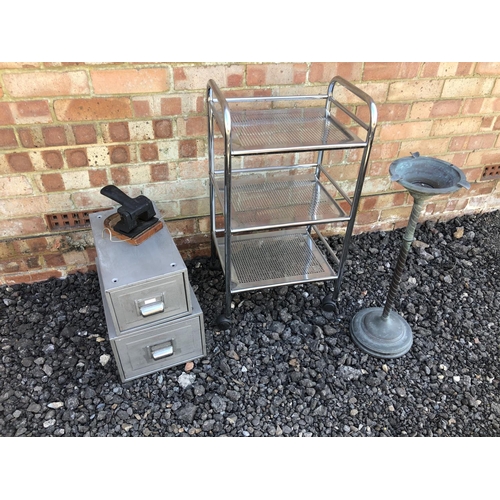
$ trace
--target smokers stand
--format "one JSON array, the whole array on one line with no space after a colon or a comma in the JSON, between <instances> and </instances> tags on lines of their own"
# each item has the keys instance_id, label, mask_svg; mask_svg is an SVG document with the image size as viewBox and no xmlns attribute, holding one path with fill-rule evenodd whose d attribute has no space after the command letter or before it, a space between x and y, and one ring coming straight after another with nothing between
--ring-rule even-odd
<instances>
[{"instance_id":1,"label":"smokers stand","mask_svg":"<svg viewBox=\"0 0 500 500\"><path fill-rule=\"evenodd\" d=\"M368 308L357 313L351 322L350 328L352 339L359 348L370 355L381 358L396 358L404 355L411 349L413 338L411 328L404 318L391 310L400 283L403 270L414 235L419 216L426 201L430 197L435 195L452 193L461 188L469 189L470 185L466 180L464 174L454 165L438 159L420 156L418 152L409 157L402 158L392 163L390 167L391 180L396 181L406 188L414 199L414 203L407 228L404 235L397 264L384 308L376 307Z\"/></svg>"}]
</instances>

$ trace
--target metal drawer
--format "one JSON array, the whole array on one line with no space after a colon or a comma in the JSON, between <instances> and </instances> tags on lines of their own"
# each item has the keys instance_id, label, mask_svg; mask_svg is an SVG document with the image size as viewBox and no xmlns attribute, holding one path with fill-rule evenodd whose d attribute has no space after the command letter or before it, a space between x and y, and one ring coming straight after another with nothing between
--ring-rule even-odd
<instances>
[{"instance_id":1,"label":"metal drawer","mask_svg":"<svg viewBox=\"0 0 500 500\"><path fill-rule=\"evenodd\" d=\"M125 382L152 373L194 360L206 355L205 336L202 311L193 293L191 292L194 306L192 314L187 317L177 319L141 329L127 335L118 336L108 324L109 337L122 381Z\"/></svg>"},{"instance_id":2,"label":"metal drawer","mask_svg":"<svg viewBox=\"0 0 500 500\"><path fill-rule=\"evenodd\" d=\"M104 220L117 212L113 208L111 210L90 214L90 219L97 255L96 260L102 292L103 300L109 306L110 318L118 335L159 322L187 315L191 312L192 307L187 268L168 230L165 225L161 230L139 245L134 246L122 241L114 241L104 229Z\"/></svg>"},{"instance_id":3,"label":"metal drawer","mask_svg":"<svg viewBox=\"0 0 500 500\"><path fill-rule=\"evenodd\" d=\"M191 304L188 290L189 286L184 272L180 274L167 276L128 286L124 288L106 291L106 298L112 314L113 322L119 334L134 328L145 326L152 323L189 314L191 310Z\"/></svg>"}]
</instances>

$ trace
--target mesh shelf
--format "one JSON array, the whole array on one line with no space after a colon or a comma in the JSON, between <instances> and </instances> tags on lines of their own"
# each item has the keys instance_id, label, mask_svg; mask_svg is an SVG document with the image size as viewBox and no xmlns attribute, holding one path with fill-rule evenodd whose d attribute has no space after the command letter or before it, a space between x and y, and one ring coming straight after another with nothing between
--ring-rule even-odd
<instances>
[{"instance_id":1,"label":"mesh shelf","mask_svg":"<svg viewBox=\"0 0 500 500\"><path fill-rule=\"evenodd\" d=\"M258 234L242 235L233 236L231 240L231 259L232 263L231 278L231 285L232 293L261 288L312 281L319 281L333 279L337 277L327 261L318 249L311 236L302 228L298 230L284 230ZM224 238L216 238L223 266L225 250Z\"/></svg>"},{"instance_id":2,"label":"mesh shelf","mask_svg":"<svg viewBox=\"0 0 500 500\"><path fill-rule=\"evenodd\" d=\"M362 147L366 146L366 142L361 139L325 114L325 108L312 108L294 108L233 111L231 115L232 123L232 154L239 155L263 152L305 151L309 150Z\"/></svg>"},{"instance_id":3,"label":"mesh shelf","mask_svg":"<svg viewBox=\"0 0 500 500\"><path fill-rule=\"evenodd\" d=\"M232 232L245 231L264 226L268 228L343 221L349 218L336 202L327 194L321 183L312 176L307 177L292 176L288 175L263 177L243 175L239 176L234 175L232 182L231 202L232 206ZM222 207L224 198L224 181L222 176L215 179L216 192Z\"/></svg>"}]
</instances>

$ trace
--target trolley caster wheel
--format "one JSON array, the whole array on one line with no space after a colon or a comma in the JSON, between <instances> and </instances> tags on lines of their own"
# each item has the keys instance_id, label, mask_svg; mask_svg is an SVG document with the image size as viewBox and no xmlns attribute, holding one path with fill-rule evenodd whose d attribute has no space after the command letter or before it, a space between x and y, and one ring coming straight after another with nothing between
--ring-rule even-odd
<instances>
[{"instance_id":1,"label":"trolley caster wheel","mask_svg":"<svg viewBox=\"0 0 500 500\"><path fill-rule=\"evenodd\" d=\"M337 305L335 301L334 302L333 297L332 295L328 295L323 298L322 303L322 310L326 312L334 312L334 313L338 312Z\"/></svg>"},{"instance_id":2,"label":"trolley caster wheel","mask_svg":"<svg viewBox=\"0 0 500 500\"><path fill-rule=\"evenodd\" d=\"M231 326L231 319L226 316L223 314L221 314L217 319L217 325L225 330L230 328Z\"/></svg>"}]
</instances>

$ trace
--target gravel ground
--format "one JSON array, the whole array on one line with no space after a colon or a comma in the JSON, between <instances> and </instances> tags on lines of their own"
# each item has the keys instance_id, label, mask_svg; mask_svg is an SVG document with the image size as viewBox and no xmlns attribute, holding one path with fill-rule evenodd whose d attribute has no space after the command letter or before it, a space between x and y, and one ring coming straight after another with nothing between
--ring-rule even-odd
<instances>
[{"instance_id":1,"label":"gravel ground","mask_svg":"<svg viewBox=\"0 0 500 500\"><path fill-rule=\"evenodd\" d=\"M445 223L426 222L418 227L394 308L411 324L415 341L409 353L395 360L382 360L366 355L349 339L349 321L359 309L384 304L403 230L354 236L337 313L323 313L319 302L331 289L331 283L289 286L233 296L235 325L231 331L220 331L214 323L223 306L223 281L220 267L204 257L187 262L190 279L204 313L208 354L189 370L183 365L121 384L107 336L96 273L76 274L62 280L0 287L0 436L469 436L500 436L499 348L500 266L500 211L478 216L464 216Z\"/></svg>"}]
</instances>

